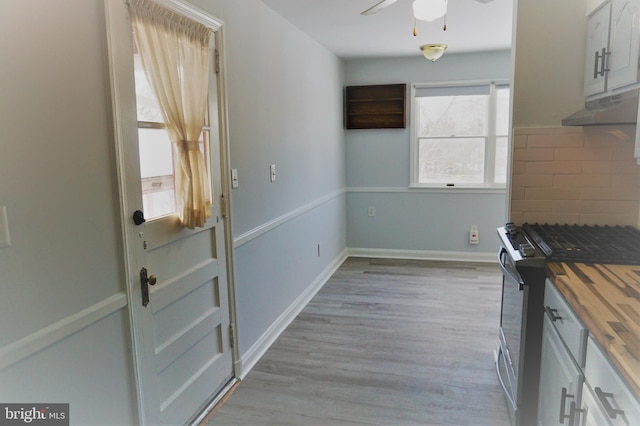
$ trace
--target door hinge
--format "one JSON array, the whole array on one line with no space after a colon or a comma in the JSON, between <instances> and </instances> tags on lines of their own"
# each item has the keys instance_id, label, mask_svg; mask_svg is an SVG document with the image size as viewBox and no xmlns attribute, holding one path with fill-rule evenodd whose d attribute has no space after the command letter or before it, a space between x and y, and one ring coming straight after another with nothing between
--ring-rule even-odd
<instances>
[{"instance_id":1,"label":"door hinge","mask_svg":"<svg viewBox=\"0 0 640 426\"><path fill-rule=\"evenodd\" d=\"M218 74L220 73L220 54L218 49L215 49L214 55L215 57L215 73Z\"/></svg>"},{"instance_id":2,"label":"door hinge","mask_svg":"<svg viewBox=\"0 0 640 426\"><path fill-rule=\"evenodd\" d=\"M220 207L222 218L225 219L227 218L227 200L225 194L221 194L220 197Z\"/></svg>"},{"instance_id":3,"label":"door hinge","mask_svg":"<svg viewBox=\"0 0 640 426\"><path fill-rule=\"evenodd\" d=\"M229 340L231 348L234 348L235 346L235 340L234 335L233 324L230 324L229 327Z\"/></svg>"}]
</instances>

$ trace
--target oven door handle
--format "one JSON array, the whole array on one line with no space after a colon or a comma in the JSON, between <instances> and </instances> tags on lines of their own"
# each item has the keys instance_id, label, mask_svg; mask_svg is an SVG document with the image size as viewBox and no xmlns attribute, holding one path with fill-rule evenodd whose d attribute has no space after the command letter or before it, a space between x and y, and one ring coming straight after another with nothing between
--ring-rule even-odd
<instances>
[{"instance_id":1,"label":"oven door handle","mask_svg":"<svg viewBox=\"0 0 640 426\"><path fill-rule=\"evenodd\" d=\"M509 278L510 280L518 285L519 291L523 291L525 283L521 277L515 276L512 272L508 270L503 260L503 254L508 254L507 250L503 247L501 247L498 257L498 261L500 268L505 276Z\"/></svg>"},{"instance_id":2,"label":"oven door handle","mask_svg":"<svg viewBox=\"0 0 640 426\"><path fill-rule=\"evenodd\" d=\"M503 357L502 349L501 345L498 349L498 352L496 362L496 370L499 381L502 388L506 397L513 408L515 412L518 408L517 404L508 388L507 387L502 376L500 368L500 362Z\"/></svg>"}]
</instances>

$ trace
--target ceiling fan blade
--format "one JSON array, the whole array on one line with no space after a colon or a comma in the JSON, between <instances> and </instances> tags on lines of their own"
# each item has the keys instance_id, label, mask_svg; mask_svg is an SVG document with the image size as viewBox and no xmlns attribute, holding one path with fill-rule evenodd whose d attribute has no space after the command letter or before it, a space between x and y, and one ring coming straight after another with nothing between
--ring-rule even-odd
<instances>
[{"instance_id":1,"label":"ceiling fan blade","mask_svg":"<svg viewBox=\"0 0 640 426\"><path fill-rule=\"evenodd\" d=\"M371 7L362 12L361 11L361 15L368 15L373 14L397 2L399 0L382 0L377 3Z\"/></svg>"}]
</instances>

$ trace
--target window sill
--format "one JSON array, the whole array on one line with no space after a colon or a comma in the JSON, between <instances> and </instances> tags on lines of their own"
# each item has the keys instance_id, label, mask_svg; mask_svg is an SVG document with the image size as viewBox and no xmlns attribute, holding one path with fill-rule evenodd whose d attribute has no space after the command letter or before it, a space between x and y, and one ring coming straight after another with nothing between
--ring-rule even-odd
<instances>
[{"instance_id":1,"label":"window sill","mask_svg":"<svg viewBox=\"0 0 640 426\"><path fill-rule=\"evenodd\" d=\"M409 191L443 193L477 193L500 194L504 194L506 191L506 186L480 186L458 185L453 186L439 185L411 185L408 187Z\"/></svg>"}]
</instances>

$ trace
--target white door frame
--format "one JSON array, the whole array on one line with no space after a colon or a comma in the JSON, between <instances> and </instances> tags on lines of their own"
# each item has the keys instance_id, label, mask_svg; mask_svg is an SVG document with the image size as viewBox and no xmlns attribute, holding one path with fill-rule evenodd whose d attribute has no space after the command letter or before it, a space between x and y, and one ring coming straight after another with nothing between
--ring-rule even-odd
<instances>
[{"instance_id":1,"label":"white door frame","mask_svg":"<svg viewBox=\"0 0 640 426\"><path fill-rule=\"evenodd\" d=\"M139 424L151 424L158 423L158 419L150 418L143 408L149 404L159 406L159 401L152 401L156 396L146 393L142 384L143 377L152 376L152 366L139 355L146 352L142 348L144 340L137 334L138 324L142 321L137 316L136 310L131 308L136 303L141 303L139 272L133 260L144 255L140 242L133 240L131 228L135 226L128 212L142 209L141 200L129 200L124 170L124 142L136 137L137 128L135 109L136 102L133 74L133 42L127 8L126 0L104 0L105 8L105 26L111 97L111 103L119 194L120 212L123 246L123 258L126 275L126 287L129 317L129 332L131 337L132 357L131 363L134 375ZM229 175L230 167L226 86L224 67L224 46L223 23L182 0L154 0L159 4L197 21L213 29L216 33L218 79L218 101L221 177L222 192L226 199L226 212L221 212L224 218L225 241L230 323L233 327L233 340L237 342L237 320L235 298L232 226L231 222L230 183ZM239 357L238 344L232 346L233 376L237 378L237 368Z\"/></svg>"}]
</instances>

